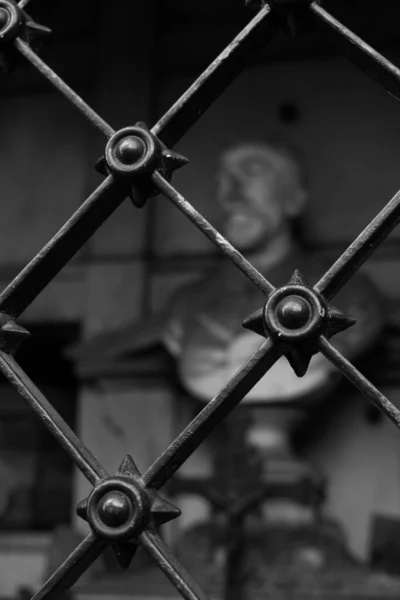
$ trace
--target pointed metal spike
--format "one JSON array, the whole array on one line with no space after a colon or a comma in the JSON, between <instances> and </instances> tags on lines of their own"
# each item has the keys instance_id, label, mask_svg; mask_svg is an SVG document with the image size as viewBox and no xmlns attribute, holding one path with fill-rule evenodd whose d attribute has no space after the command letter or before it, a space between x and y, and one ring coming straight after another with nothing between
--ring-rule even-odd
<instances>
[{"instance_id":1,"label":"pointed metal spike","mask_svg":"<svg viewBox=\"0 0 400 600\"><path fill-rule=\"evenodd\" d=\"M121 542L112 546L115 553L117 560L119 564L123 569L127 569L129 567L132 560L138 548L137 544L126 542Z\"/></svg>"},{"instance_id":2,"label":"pointed metal spike","mask_svg":"<svg viewBox=\"0 0 400 600\"><path fill-rule=\"evenodd\" d=\"M162 153L163 158L167 167L170 171L174 171L186 165L190 161L186 157L181 154L177 152L166 149Z\"/></svg>"},{"instance_id":3,"label":"pointed metal spike","mask_svg":"<svg viewBox=\"0 0 400 600\"><path fill-rule=\"evenodd\" d=\"M142 208L145 205L147 197L146 196L137 186L132 185L130 190L129 193L129 197L134 205L138 208Z\"/></svg>"},{"instance_id":4,"label":"pointed metal spike","mask_svg":"<svg viewBox=\"0 0 400 600\"><path fill-rule=\"evenodd\" d=\"M25 338L30 337L30 332L20 325L13 320L9 320L1 327L1 331L9 336L19 340L21 340Z\"/></svg>"},{"instance_id":5,"label":"pointed metal spike","mask_svg":"<svg viewBox=\"0 0 400 600\"><path fill-rule=\"evenodd\" d=\"M354 317L347 315L336 308L332 306L329 306L328 311L328 323L329 335L333 335L347 329L356 323L357 320Z\"/></svg>"},{"instance_id":6,"label":"pointed metal spike","mask_svg":"<svg viewBox=\"0 0 400 600\"><path fill-rule=\"evenodd\" d=\"M39 24L32 20L30 20L26 22L26 26L31 30L33 30L35 34L42 36L44 35L48 35L52 33L51 29L43 25Z\"/></svg>"},{"instance_id":7,"label":"pointed metal spike","mask_svg":"<svg viewBox=\"0 0 400 600\"><path fill-rule=\"evenodd\" d=\"M123 460L121 464L118 469L117 474L119 475L126 476L134 478L140 477L140 473L133 459L129 454Z\"/></svg>"},{"instance_id":8,"label":"pointed metal spike","mask_svg":"<svg viewBox=\"0 0 400 600\"><path fill-rule=\"evenodd\" d=\"M1 327L0 343L0 347L7 352L14 355L22 341L30 337L30 333L24 328L11 319L7 319Z\"/></svg>"},{"instance_id":9,"label":"pointed metal spike","mask_svg":"<svg viewBox=\"0 0 400 600\"><path fill-rule=\"evenodd\" d=\"M243 327L252 331L256 333L261 336L266 337L264 326L264 318L263 316L264 308L261 308L251 314L250 316L243 320L242 325Z\"/></svg>"},{"instance_id":10,"label":"pointed metal spike","mask_svg":"<svg viewBox=\"0 0 400 600\"><path fill-rule=\"evenodd\" d=\"M151 509L151 512L158 526L165 523L177 518L181 515L181 510L168 501L157 494L154 498Z\"/></svg>"},{"instance_id":11,"label":"pointed metal spike","mask_svg":"<svg viewBox=\"0 0 400 600\"><path fill-rule=\"evenodd\" d=\"M87 520L87 504L88 500L89 499L85 498L78 503L76 507L76 512L78 516L85 520Z\"/></svg>"},{"instance_id":12,"label":"pointed metal spike","mask_svg":"<svg viewBox=\"0 0 400 600\"><path fill-rule=\"evenodd\" d=\"M292 275L288 283L294 285L307 285L306 281L301 273L297 268Z\"/></svg>"},{"instance_id":13,"label":"pointed metal spike","mask_svg":"<svg viewBox=\"0 0 400 600\"><path fill-rule=\"evenodd\" d=\"M108 173L107 164L105 159L103 156L96 161L95 166L95 170L99 173L105 176L106 176L110 173Z\"/></svg>"},{"instance_id":14,"label":"pointed metal spike","mask_svg":"<svg viewBox=\"0 0 400 600\"><path fill-rule=\"evenodd\" d=\"M143 129L147 131L149 131L149 129L145 122L141 121L139 121L135 123L135 126Z\"/></svg>"},{"instance_id":15,"label":"pointed metal spike","mask_svg":"<svg viewBox=\"0 0 400 600\"><path fill-rule=\"evenodd\" d=\"M298 377L303 377L306 373L312 357L314 355L310 351L304 348L291 347L285 351L285 355L289 363Z\"/></svg>"}]
</instances>

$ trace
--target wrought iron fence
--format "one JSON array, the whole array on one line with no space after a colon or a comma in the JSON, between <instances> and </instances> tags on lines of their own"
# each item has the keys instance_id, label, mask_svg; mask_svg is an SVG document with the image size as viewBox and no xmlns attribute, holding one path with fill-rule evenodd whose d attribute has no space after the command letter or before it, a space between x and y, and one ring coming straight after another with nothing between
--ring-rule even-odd
<instances>
[{"instance_id":1,"label":"wrought iron fence","mask_svg":"<svg viewBox=\"0 0 400 600\"><path fill-rule=\"evenodd\" d=\"M297 271L285 286L277 288L252 266L179 192L171 183L172 172L187 163L186 158L170 149L176 143L244 67L247 56L266 43L295 15L311 19L317 28L327 28L346 56L400 100L400 70L339 22L318 3L310 0L272 0L267 4L261 0L256 16L150 130L141 122L116 131L62 80L31 48L33 37L49 32L46 28L34 22L26 11L29 0L0 0L0 44L6 60L16 53L23 57L106 137L104 156L97 163L97 168L106 178L56 234L0 294L0 369L62 446L93 486L91 494L77 505L77 514L89 523L91 531L34 596L35 600L48 599L71 587L110 543L122 567L129 566L138 546L142 546L152 557L183 597L189 600L204 600L208 597L175 557L159 533L159 526L180 516L180 512L158 492L184 462L282 355L286 356L297 375L304 375L313 354L321 352L396 425L400 428L400 411L355 368L330 341L331 337L355 323L352 318L336 310L330 302L400 220L400 191L395 195L382 210L311 289ZM244 320L243 325L267 338L247 362L146 471L141 475L130 456L125 456L116 474L110 475L85 446L20 367L13 356L18 346L29 333L16 322L21 314L128 195L137 208L143 207L147 198L162 193L238 267L265 294L265 305Z\"/></svg>"}]
</instances>

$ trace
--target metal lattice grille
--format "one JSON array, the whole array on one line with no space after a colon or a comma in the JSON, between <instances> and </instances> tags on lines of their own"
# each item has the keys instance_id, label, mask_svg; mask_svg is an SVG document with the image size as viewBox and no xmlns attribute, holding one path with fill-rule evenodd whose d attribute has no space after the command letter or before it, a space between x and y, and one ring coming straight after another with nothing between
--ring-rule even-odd
<instances>
[{"instance_id":1,"label":"metal lattice grille","mask_svg":"<svg viewBox=\"0 0 400 600\"><path fill-rule=\"evenodd\" d=\"M250 264L170 183L172 172L186 163L186 159L170 149L243 68L246 56L271 39L287 19L299 12L311 18L317 27L327 28L342 48L345 54L396 97L400 100L400 71L335 19L317 3L309 0L274 0L268 5L264 3L256 16L159 121L150 130L142 123L115 131L37 56L29 44L35 35L46 33L46 29L32 20L25 10L29 0L0 0L0 42L5 57L16 50L84 115L107 139L104 155L96 166L106 178L49 242L0 295L0 369L62 446L93 486L90 496L78 504L77 513L90 524L91 532L34 596L35 600L50 598L69 588L108 545L112 544L121 565L128 566L139 544L143 546L186 600L207 599L206 595L177 560L157 531L160 525L179 516L180 511L164 499L158 491L203 441L282 355L286 356L296 373L301 376L305 373L312 355L320 350L359 389L400 428L400 411L363 376L329 341L332 336L352 325L354 320L333 308L329 303L396 225L400 219L400 191L394 197L333 265L312 289L296 271L287 285L277 289ZM162 194L192 221L266 296L266 304L243 322L244 326L261 333L266 339L250 359L173 442L144 474L139 473L131 456L125 457L117 473L110 476L18 365L13 356L18 345L29 332L15 322L20 315L126 197L130 196L136 208L143 206L147 198L158 193Z\"/></svg>"}]
</instances>

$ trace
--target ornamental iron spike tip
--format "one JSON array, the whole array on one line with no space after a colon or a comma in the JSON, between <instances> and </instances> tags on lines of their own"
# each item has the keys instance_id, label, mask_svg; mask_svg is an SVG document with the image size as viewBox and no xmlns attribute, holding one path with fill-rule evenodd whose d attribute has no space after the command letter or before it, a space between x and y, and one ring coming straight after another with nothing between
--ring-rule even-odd
<instances>
[{"instance_id":1,"label":"ornamental iron spike tip","mask_svg":"<svg viewBox=\"0 0 400 600\"><path fill-rule=\"evenodd\" d=\"M131 477L135 479L141 476L141 475L132 457L128 454L126 455L118 469L117 474L118 475L127 477Z\"/></svg>"},{"instance_id":2,"label":"ornamental iron spike tip","mask_svg":"<svg viewBox=\"0 0 400 600\"><path fill-rule=\"evenodd\" d=\"M357 320L354 317L347 315L336 308L332 306L329 306L328 311L328 335L331 336L347 329L355 324Z\"/></svg>"},{"instance_id":3,"label":"ornamental iron spike tip","mask_svg":"<svg viewBox=\"0 0 400 600\"><path fill-rule=\"evenodd\" d=\"M85 498L78 503L76 507L76 512L78 516L87 521L87 498Z\"/></svg>"},{"instance_id":4,"label":"ornamental iron spike tip","mask_svg":"<svg viewBox=\"0 0 400 600\"><path fill-rule=\"evenodd\" d=\"M130 189L128 193L130 199L134 205L134 206L138 208L142 208L145 204L147 198L145 193L137 186L131 185Z\"/></svg>"},{"instance_id":5,"label":"ornamental iron spike tip","mask_svg":"<svg viewBox=\"0 0 400 600\"><path fill-rule=\"evenodd\" d=\"M31 40L41 38L48 35L52 33L51 29L34 21L30 17L25 23L25 25L28 29L28 34Z\"/></svg>"},{"instance_id":6,"label":"ornamental iron spike tip","mask_svg":"<svg viewBox=\"0 0 400 600\"><path fill-rule=\"evenodd\" d=\"M306 286L307 284L303 276L299 270L295 269L288 283L288 284L293 285L299 285Z\"/></svg>"},{"instance_id":7,"label":"ornamental iron spike tip","mask_svg":"<svg viewBox=\"0 0 400 600\"><path fill-rule=\"evenodd\" d=\"M256 333L261 336L266 337L264 326L264 319L263 315L264 309L258 309L254 312L248 317L243 320L242 325L243 327L252 331Z\"/></svg>"},{"instance_id":8,"label":"ornamental iron spike tip","mask_svg":"<svg viewBox=\"0 0 400 600\"><path fill-rule=\"evenodd\" d=\"M311 359L314 353L306 348L299 348L292 346L287 349L284 353L289 363L298 377L303 377L306 373L308 369Z\"/></svg>"},{"instance_id":9,"label":"ornamental iron spike tip","mask_svg":"<svg viewBox=\"0 0 400 600\"><path fill-rule=\"evenodd\" d=\"M10 319L1 327L1 331L7 335L16 339L21 340L31 336L30 335L29 331L14 321Z\"/></svg>"},{"instance_id":10,"label":"ornamental iron spike tip","mask_svg":"<svg viewBox=\"0 0 400 600\"><path fill-rule=\"evenodd\" d=\"M17 350L22 341L30 337L30 332L10 318L4 315L2 315L3 324L0 327L1 332L0 335L0 347L7 352L14 354Z\"/></svg>"},{"instance_id":11,"label":"ornamental iron spike tip","mask_svg":"<svg viewBox=\"0 0 400 600\"><path fill-rule=\"evenodd\" d=\"M118 562L122 569L126 569L129 567L138 547L136 543L126 542L121 542L117 544L113 544L113 549L115 553Z\"/></svg>"},{"instance_id":12,"label":"ornamental iron spike tip","mask_svg":"<svg viewBox=\"0 0 400 600\"><path fill-rule=\"evenodd\" d=\"M162 156L168 171L172 172L186 165L190 161L186 157L179 153L168 149L162 151Z\"/></svg>"},{"instance_id":13,"label":"ornamental iron spike tip","mask_svg":"<svg viewBox=\"0 0 400 600\"><path fill-rule=\"evenodd\" d=\"M153 501L151 509L151 513L157 525L161 525L179 517L181 514L181 510L165 499L160 496L156 493Z\"/></svg>"},{"instance_id":14,"label":"ornamental iron spike tip","mask_svg":"<svg viewBox=\"0 0 400 600\"><path fill-rule=\"evenodd\" d=\"M99 173L104 176L107 176L109 173L107 168L107 164L105 158L102 156L96 161L95 166L95 170Z\"/></svg>"},{"instance_id":15,"label":"ornamental iron spike tip","mask_svg":"<svg viewBox=\"0 0 400 600\"><path fill-rule=\"evenodd\" d=\"M143 129L144 129L149 132L150 131L146 123L142 121L137 121L135 124L135 126L139 127Z\"/></svg>"}]
</instances>

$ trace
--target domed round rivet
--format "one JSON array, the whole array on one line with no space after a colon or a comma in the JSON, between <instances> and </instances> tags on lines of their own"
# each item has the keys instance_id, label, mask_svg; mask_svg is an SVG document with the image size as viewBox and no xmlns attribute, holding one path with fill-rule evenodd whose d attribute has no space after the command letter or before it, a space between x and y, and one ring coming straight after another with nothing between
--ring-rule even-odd
<instances>
[{"instance_id":1,"label":"domed round rivet","mask_svg":"<svg viewBox=\"0 0 400 600\"><path fill-rule=\"evenodd\" d=\"M312 309L310 303L303 297L295 295L291 295L281 300L276 308L276 315L279 322L285 328L292 330L299 329L305 325L310 320Z\"/></svg>"},{"instance_id":2,"label":"domed round rivet","mask_svg":"<svg viewBox=\"0 0 400 600\"><path fill-rule=\"evenodd\" d=\"M8 11L6 9L2 8L0 8L0 30L8 25L10 19L10 15Z\"/></svg>"},{"instance_id":3,"label":"domed round rivet","mask_svg":"<svg viewBox=\"0 0 400 600\"><path fill-rule=\"evenodd\" d=\"M99 516L103 523L110 527L119 527L125 524L131 516L132 508L129 498L123 493L119 491L110 491L99 501L98 508Z\"/></svg>"},{"instance_id":4,"label":"domed round rivet","mask_svg":"<svg viewBox=\"0 0 400 600\"><path fill-rule=\"evenodd\" d=\"M145 128L138 126L129 126L114 133L107 143L104 156L109 171L115 176L131 179L136 175L152 173L155 168L159 165L161 158L161 146L158 138Z\"/></svg>"},{"instance_id":5,"label":"domed round rivet","mask_svg":"<svg viewBox=\"0 0 400 600\"><path fill-rule=\"evenodd\" d=\"M0 42L5 43L10 41L18 35L23 19L23 12L17 4L11 0L0 0Z\"/></svg>"},{"instance_id":6,"label":"domed round rivet","mask_svg":"<svg viewBox=\"0 0 400 600\"><path fill-rule=\"evenodd\" d=\"M142 157L146 150L145 144L139 137L133 136L128 136L120 141L117 145L115 149L115 154L118 160L120 160L123 164L130 165L135 163L138 159Z\"/></svg>"}]
</instances>

